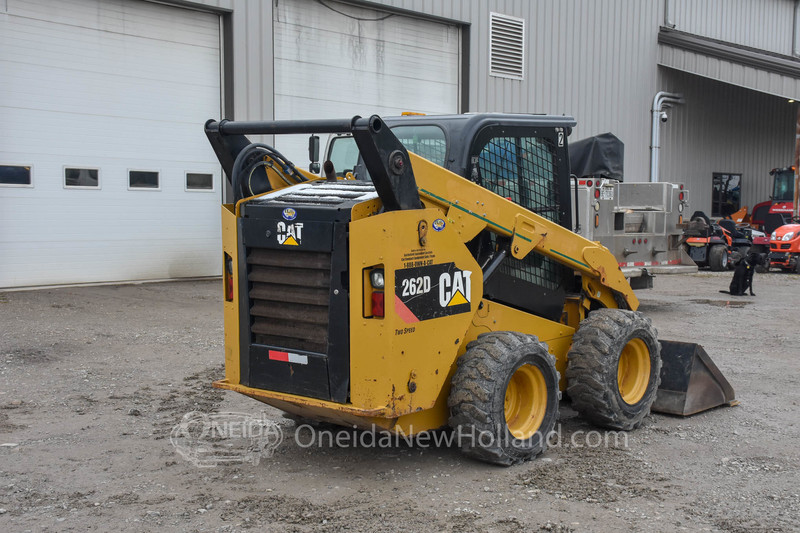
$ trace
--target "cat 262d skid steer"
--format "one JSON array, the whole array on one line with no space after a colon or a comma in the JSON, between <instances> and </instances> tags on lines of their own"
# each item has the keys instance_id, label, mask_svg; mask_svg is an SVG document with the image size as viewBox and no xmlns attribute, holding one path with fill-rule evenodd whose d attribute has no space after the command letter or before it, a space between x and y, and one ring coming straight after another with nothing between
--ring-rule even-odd
<instances>
[{"instance_id":1,"label":"cat 262d skid steer","mask_svg":"<svg viewBox=\"0 0 800 533\"><path fill-rule=\"evenodd\" d=\"M560 393L566 389L575 409L593 424L623 430L633 429L653 409L684 415L735 401L730 386L699 345L659 340L650 320L637 311L638 301L609 250L570 231L571 214L567 138L575 121L563 116L485 114L402 118L255 122L207 121L205 131L230 181L236 201L222 206L226 377L213 385L242 393L295 416L409 436L438 428L452 427L464 452L481 460L507 466L541 454L558 416ZM298 168L268 144L250 142L245 135L332 134L350 134L358 147L358 164L338 174L329 160L324 163L326 179ZM319 139L312 135L308 148L312 156Z\"/></svg>"}]
</instances>

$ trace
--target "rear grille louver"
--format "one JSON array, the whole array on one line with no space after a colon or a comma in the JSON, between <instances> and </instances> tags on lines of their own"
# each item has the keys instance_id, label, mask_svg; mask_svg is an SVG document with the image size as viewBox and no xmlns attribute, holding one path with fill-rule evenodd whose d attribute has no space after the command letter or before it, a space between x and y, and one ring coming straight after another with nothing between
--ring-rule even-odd
<instances>
[{"instance_id":1,"label":"rear grille louver","mask_svg":"<svg viewBox=\"0 0 800 533\"><path fill-rule=\"evenodd\" d=\"M251 343L277 346L287 349L294 349L326 354L328 345L328 333L330 288L331 254L326 252L308 252L249 248L247 254L249 293L251 304Z\"/></svg>"}]
</instances>

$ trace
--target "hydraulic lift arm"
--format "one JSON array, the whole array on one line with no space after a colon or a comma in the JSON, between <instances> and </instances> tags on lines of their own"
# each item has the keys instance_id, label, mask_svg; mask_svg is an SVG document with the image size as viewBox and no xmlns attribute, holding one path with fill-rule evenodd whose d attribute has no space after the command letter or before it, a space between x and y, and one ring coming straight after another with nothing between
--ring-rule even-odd
<instances>
[{"instance_id":1,"label":"hydraulic lift arm","mask_svg":"<svg viewBox=\"0 0 800 533\"><path fill-rule=\"evenodd\" d=\"M589 296L604 303L609 307L625 307L635 311L640 303L620 269L614 256L603 245L588 240L559 225L412 153L411 159L420 196L427 202L433 203L446 211L450 222L458 225L464 242L469 241L484 228L512 239L510 252L514 258L521 259L534 250L581 273L584 279L584 289L590 292Z\"/></svg>"},{"instance_id":2,"label":"hydraulic lift arm","mask_svg":"<svg viewBox=\"0 0 800 533\"><path fill-rule=\"evenodd\" d=\"M350 119L334 119L299 121L248 122L210 121L206 122L206 133L226 172L231 180L233 163L239 152L249 143L244 134L352 133L366 167L386 211L422 208L420 197L444 210L450 220L459 226L463 241L467 242L485 228L512 239L510 253L519 260L534 250L580 272L584 278L583 287L590 297L601 302L607 307L625 307L634 310L638 307L638 300L611 253L602 245L588 240L524 208L421 157L409 153L378 116L363 118L357 116Z\"/></svg>"}]
</instances>

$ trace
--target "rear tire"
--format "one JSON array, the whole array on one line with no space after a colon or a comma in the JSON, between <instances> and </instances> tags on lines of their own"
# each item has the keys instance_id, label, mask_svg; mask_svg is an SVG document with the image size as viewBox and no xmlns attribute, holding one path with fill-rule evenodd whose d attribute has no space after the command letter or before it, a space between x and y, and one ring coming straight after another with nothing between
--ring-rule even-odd
<instances>
[{"instance_id":1,"label":"rear tire","mask_svg":"<svg viewBox=\"0 0 800 533\"><path fill-rule=\"evenodd\" d=\"M709 251L709 256L708 260L709 266L712 271L725 271L728 267L728 255L726 247L723 245L712 245Z\"/></svg>"},{"instance_id":2,"label":"rear tire","mask_svg":"<svg viewBox=\"0 0 800 533\"><path fill-rule=\"evenodd\" d=\"M598 426L621 430L629 430L637 427L649 412L660 382L661 360L657 332L648 318L637 312L615 309L600 309L590 313L573 336L573 343L568 355L567 377L569 394L573 401L573 408L589 421Z\"/></svg>"},{"instance_id":3,"label":"rear tire","mask_svg":"<svg viewBox=\"0 0 800 533\"><path fill-rule=\"evenodd\" d=\"M462 450L466 455L485 462L507 466L531 459L545 451L548 437L558 419L559 388L559 375L555 368L555 357L548 352L547 346L535 337L514 332L492 332L481 335L467 346L467 350L458 360L458 367L453 377L448 402L450 413L449 424L456 433Z\"/></svg>"}]
</instances>

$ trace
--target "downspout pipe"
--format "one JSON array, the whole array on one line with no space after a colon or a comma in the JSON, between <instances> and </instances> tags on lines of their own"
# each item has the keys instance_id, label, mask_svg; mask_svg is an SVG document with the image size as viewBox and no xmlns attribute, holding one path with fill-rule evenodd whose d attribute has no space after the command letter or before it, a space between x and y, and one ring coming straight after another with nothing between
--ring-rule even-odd
<instances>
[{"instance_id":1,"label":"downspout pipe","mask_svg":"<svg viewBox=\"0 0 800 533\"><path fill-rule=\"evenodd\" d=\"M664 110L675 104L684 104L683 94L677 93L672 93L661 91L654 96L651 112L652 121L651 128L651 141L650 182L659 182L659 161L660 139L660 124L662 121L662 114ZM664 116L664 122L666 122L666 114Z\"/></svg>"}]
</instances>

